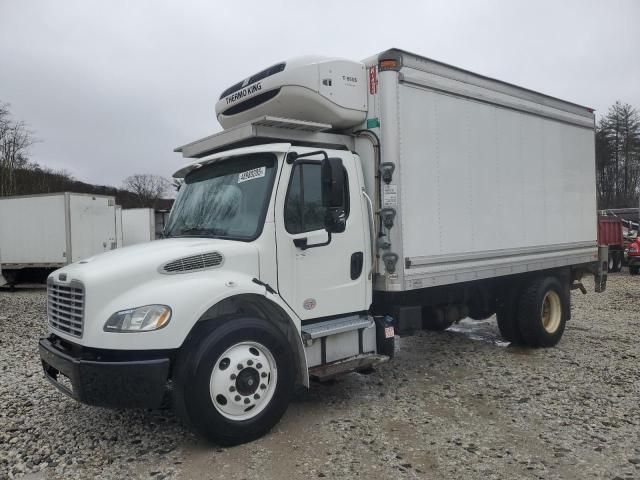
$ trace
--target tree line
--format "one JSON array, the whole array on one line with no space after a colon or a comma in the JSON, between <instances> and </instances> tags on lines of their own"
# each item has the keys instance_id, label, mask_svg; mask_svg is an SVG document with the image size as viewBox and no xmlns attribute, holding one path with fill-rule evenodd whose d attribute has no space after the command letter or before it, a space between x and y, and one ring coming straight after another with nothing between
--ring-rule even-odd
<instances>
[{"instance_id":1,"label":"tree line","mask_svg":"<svg viewBox=\"0 0 640 480\"><path fill-rule=\"evenodd\" d=\"M617 101L597 123L595 133L597 185L598 205L600 209L634 207L638 207L640 188L640 117L637 110L628 104Z\"/></svg>"},{"instance_id":2,"label":"tree line","mask_svg":"<svg viewBox=\"0 0 640 480\"><path fill-rule=\"evenodd\" d=\"M17 121L12 118L9 104L0 102L0 197L5 196L66 192L84 193L114 196L117 204L125 208L143 207L161 209L170 207L172 201L164 198L170 191L170 184L164 177L148 174L137 174L126 178L123 182L123 188L90 184L77 180L66 170L55 170L39 164L29 159L29 149L37 140L32 132L23 121Z\"/></svg>"}]
</instances>

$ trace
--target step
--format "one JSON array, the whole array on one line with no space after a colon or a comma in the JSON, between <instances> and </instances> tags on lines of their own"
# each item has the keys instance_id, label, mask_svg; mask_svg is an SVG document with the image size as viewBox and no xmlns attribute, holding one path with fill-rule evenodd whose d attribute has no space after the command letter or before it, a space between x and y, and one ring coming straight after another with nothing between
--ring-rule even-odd
<instances>
[{"instance_id":1,"label":"step","mask_svg":"<svg viewBox=\"0 0 640 480\"><path fill-rule=\"evenodd\" d=\"M372 318L367 316L353 315L354 316L343 317L331 320L322 321L312 324L303 325L301 326L303 340L307 340L325 337L349 331L361 329L370 327L374 322Z\"/></svg>"},{"instance_id":2,"label":"step","mask_svg":"<svg viewBox=\"0 0 640 480\"><path fill-rule=\"evenodd\" d=\"M362 355L346 360L341 360L330 364L313 367L309 369L309 376L313 379L321 382L329 380L339 375L371 367L388 361L390 357L385 355L372 354Z\"/></svg>"}]
</instances>

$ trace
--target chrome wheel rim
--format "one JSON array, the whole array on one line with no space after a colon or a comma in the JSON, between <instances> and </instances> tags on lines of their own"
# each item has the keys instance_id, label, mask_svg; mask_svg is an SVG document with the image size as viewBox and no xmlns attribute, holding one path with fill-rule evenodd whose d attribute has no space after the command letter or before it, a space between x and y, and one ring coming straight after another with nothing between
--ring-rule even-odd
<instances>
[{"instance_id":1,"label":"chrome wheel rim","mask_svg":"<svg viewBox=\"0 0 640 480\"><path fill-rule=\"evenodd\" d=\"M220 414L227 418L238 421L246 420L255 417L268 405L274 393L277 382L277 367L274 357L266 347L256 342L241 342L230 347L218 358L212 370L210 381L210 394L213 405Z\"/></svg>"},{"instance_id":2,"label":"chrome wheel rim","mask_svg":"<svg viewBox=\"0 0 640 480\"><path fill-rule=\"evenodd\" d=\"M548 291L545 295L542 306L541 317L542 323L544 328L548 333L552 334L556 332L560 326L562 314L562 309L559 294L554 291Z\"/></svg>"}]
</instances>

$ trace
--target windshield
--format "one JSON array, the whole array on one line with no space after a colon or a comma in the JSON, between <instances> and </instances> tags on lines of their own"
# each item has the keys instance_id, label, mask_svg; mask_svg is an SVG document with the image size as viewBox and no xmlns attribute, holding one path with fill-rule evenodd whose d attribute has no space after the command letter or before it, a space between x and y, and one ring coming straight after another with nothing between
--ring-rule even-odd
<instances>
[{"instance_id":1,"label":"windshield","mask_svg":"<svg viewBox=\"0 0 640 480\"><path fill-rule=\"evenodd\" d=\"M166 237L185 236L201 236L247 240L253 240L261 233L275 174L276 166L275 157L270 154L260 154L233 158L207 165L186 175L173 207L164 233Z\"/></svg>"}]
</instances>

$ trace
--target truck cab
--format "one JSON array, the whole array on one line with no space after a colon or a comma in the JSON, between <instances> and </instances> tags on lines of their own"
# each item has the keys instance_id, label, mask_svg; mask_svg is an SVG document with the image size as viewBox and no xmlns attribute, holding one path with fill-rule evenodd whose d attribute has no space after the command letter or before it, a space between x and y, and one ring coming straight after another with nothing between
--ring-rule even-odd
<instances>
[{"instance_id":1,"label":"truck cab","mask_svg":"<svg viewBox=\"0 0 640 480\"><path fill-rule=\"evenodd\" d=\"M369 311L372 302L371 209L365 193L360 156L348 150L302 146L287 142L228 149L182 167L174 176L183 180L161 241L123 248L78 262L55 272L48 279L48 316L52 335L40 341L40 351L47 378L68 394L87 404L115 407L155 407L163 401L168 380L174 382L173 388L182 393L173 400L182 417L192 424L203 411L202 403L209 400L211 420L200 433L221 443L235 443L260 436L282 413L293 384L309 385L309 377L324 380L341 373L365 369L389 359L393 352L394 330L388 318L372 316ZM200 386L198 369L206 365L210 375ZM211 340L220 337L209 352L200 352ZM241 423L249 421L250 430Z\"/></svg>"},{"instance_id":2,"label":"truck cab","mask_svg":"<svg viewBox=\"0 0 640 480\"><path fill-rule=\"evenodd\" d=\"M595 274L597 292L606 287L607 248L598 249L596 238L592 110L392 48L362 62L320 57L304 57L283 62L258 72L224 90L215 108L223 131L176 148L188 162L174 174L182 183L161 240L110 251L61 268L48 277L48 336L40 340L39 349L46 378L66 394L90 405L116 407L157 407L168 394L178 415L199 434L220 444L235 444L254 439L266 433L283 415L295 384L309 387L311 380L323 381L348 372L367 370L394 357L396 336L424 330L443 330L463 318L486 319L495 314L501 334L510 342L531 347L551 347L559 342L571 313L570 289L586 290L580 281L585 274Z\"/></svg>"}]
</instances>

